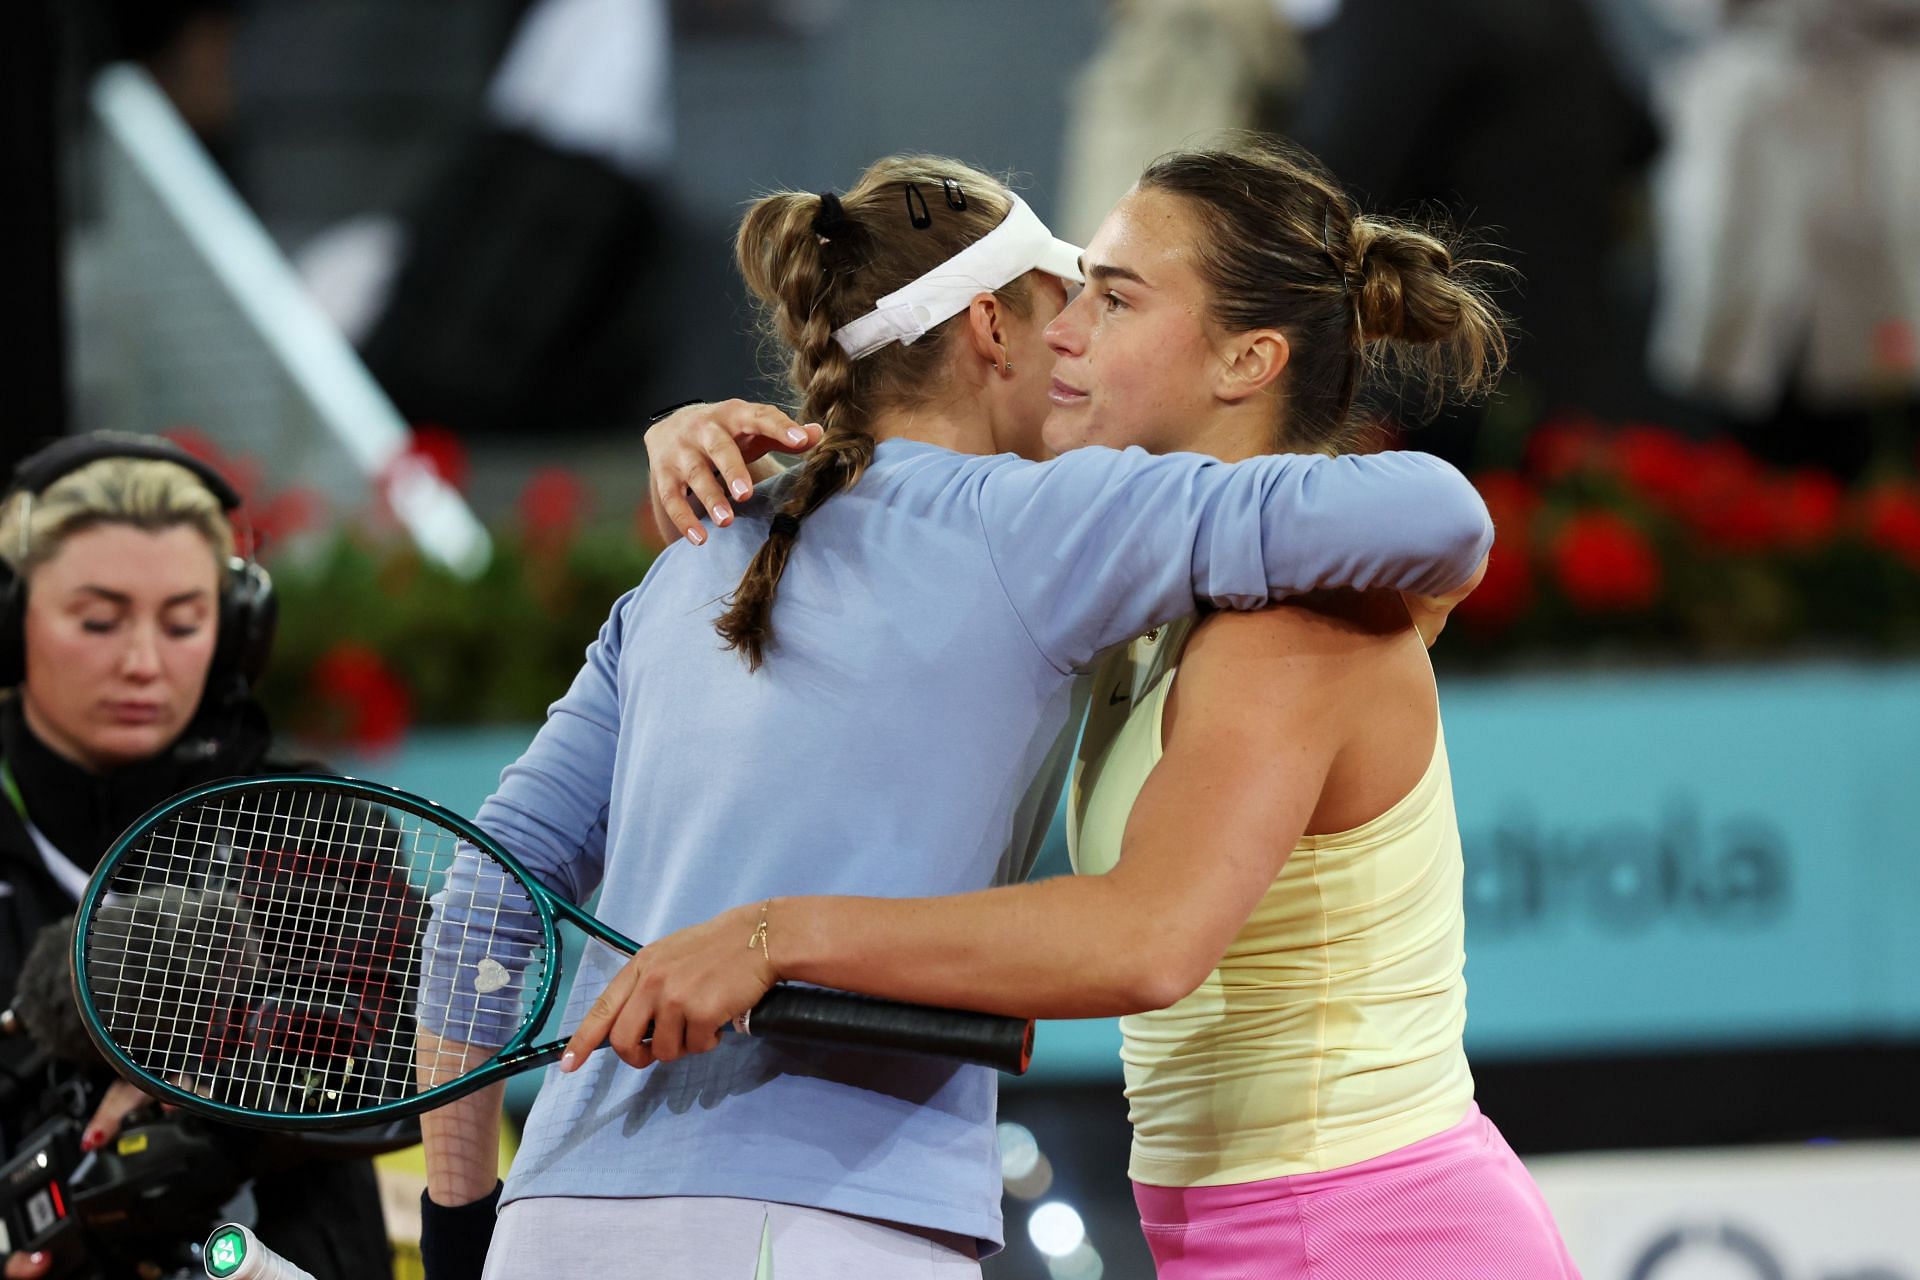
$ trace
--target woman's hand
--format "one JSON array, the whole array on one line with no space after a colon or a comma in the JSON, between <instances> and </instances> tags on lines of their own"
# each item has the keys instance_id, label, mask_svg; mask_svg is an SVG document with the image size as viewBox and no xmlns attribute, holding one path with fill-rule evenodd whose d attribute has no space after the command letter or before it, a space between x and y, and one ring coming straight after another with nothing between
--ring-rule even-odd
<instances>
[{"instance_id":1,"label":"woman's hand","mask_svg":"<svg viewBox=\"0 0 1920 1280\"><path fill-rule=\"evenodd\" d=\"M116 1080L107 1090L83 1134L80 1144L82 1151L89 1152L105 1145L118 1135L128 1116L141 1108L158 1105L154 1099L135 1086L123 1080Z\"/></svg>"},{"instance_id":2,"label":"woman's hand","mask_svg":"<svg viewBox=\"0 0 1920 1280\"><path fill-rule=\"evenodd\" d=\"M560 1069L574 1071L605 1041L630 1066L643 1067L714 1049L726 1025L755 1006L778 979L758 927L763 906L757 903L740 907L651 943L633 957L602 993L568 1043Z\"/></svg>"},{"instance_id":3,"label":"woman's hand","mask_svg":"<svg viewBox=\"0 0 1920 1280\"><path fill-rule=\"evenodd\" d=\"M104 1146L117 1136L128 1116L144 1107L156 1105L154 1099L125 1080L116 1080L107 1090L83 1134L80 1149L89 1152ZM54 1261L51 1254L44 1252L16 1252L7 1256L0 1273L6 1280L34 1280L49 1274Z\"/></svg>"},{"instance_id":4,"label":"woman's hand","mask_svg":"<svg viewBox=\"0 0 1920 1280\"><path fill-rule=\"evenodd\" d=\"M42 1252L28 1253L15 1251L6 1258L4 1268L0 1273L7 1280L36 1280L49 1274L54 1260L50 1253Z\"/></svg>"},{"instance_id":5,"label":"woman's hand","mask_svg":"<svg viewBox=\"0 0 1920 1280\"><path fill-rule=\"evenodd\" d=\"M1466 582L1453 591L1441 596L1421 596L1406 592L1401 593L1414 623L1425 644L1430 648L1440 635L1452 611L1480 585L1486 573L1490 556L1484 558Z\"/></svg>"},{"instance_id":6,"label":"woman's hand","mask_svg":"<svg viewBox=\"0 0 1920 1280\"><path fill-rule=\"evenodd\" d=\"M702 508L722 527L732 522L732 504L750 498L756 481L777 472L777 465L761 461L771 452L802 453L818 443L823 429L816 424L801 425L773 406L734 399L718 403L686 406L649 428L646 434L653 516L661 537L668 540L682 535L697 546L707 540L697 509Z\"/></svg>"}]
</instances>

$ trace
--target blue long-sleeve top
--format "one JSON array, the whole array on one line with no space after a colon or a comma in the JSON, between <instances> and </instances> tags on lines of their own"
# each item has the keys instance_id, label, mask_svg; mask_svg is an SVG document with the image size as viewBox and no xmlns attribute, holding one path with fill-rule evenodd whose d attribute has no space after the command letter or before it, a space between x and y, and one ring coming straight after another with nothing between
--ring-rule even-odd
<instances>
[{"instance_id":1,"label":"blue long-sleeve top","mask_svg":"<svg viewBox=\"0 0 1920 1280\"><path fill-rule=\"evenodd\" d=\"M772 611L775 640L759 673L722 646L712 627L768 529L765 490L701 550L679 545L662 554L639 587L618 600L573 683L477 819L549 886L575 902L600 889L599 916L643 942L771 895L947 895L1024 876L1053 809L1081 674L1104 649L1194 610L1196 599L1237 608L1332 585L1439 593L1463 582L1490 546L1492 529L1480 498L1455 470L1425 455L1270 456L1230 465L1205 457L1085 448L1043 465L889 439L858 486L827 501L803 526ZM638 1071L601 1052L572 1074L549 1072L530 1117L505 1197L717 1195L794 1203L976 1237L989 1252L1002 1241L993 1072L904 1056L830 1050L727 1035L717 1051ZM591 943L562 1025L573 1027L625 958Z\"/></svg>"}]
</instances>

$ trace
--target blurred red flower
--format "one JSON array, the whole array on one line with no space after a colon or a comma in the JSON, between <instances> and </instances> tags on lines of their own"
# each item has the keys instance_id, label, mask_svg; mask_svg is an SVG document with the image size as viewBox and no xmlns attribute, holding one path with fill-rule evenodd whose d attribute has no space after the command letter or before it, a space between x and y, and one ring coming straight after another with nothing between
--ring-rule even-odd
<instances>
[{"instance_id":1,"label":"blurred red flower","mask_svg":"<svg viewBox=\"0 0 1920 1280\"><path fill-rule=\"evenodd\" d=\"M1767 478L1751 455L1731 440L1710 440L1691 447L1689 481L1679 495L1674 511L1705 543L1724 550L1755 551L1772 543L1776 530L1773 497Z\"/></svg>"},{"instance_id":2,"label":"blurred red flower","mask_svg":"<svg viewBox=\"0 0 1920 1280\"><path fill-rule=\"evenodd\" d=\"M1484 500L1494 523L1500 542L1507 544L1525 540L1540 503L1539 492L1525 479L1512 471L1489 471L1476 474L1472 481Z\"/></svg>"},{"instance_id":3,"label":"blurred red flower","mask_svg":"<svg viewBox=\"0 0 1920 1280\"><path fill-rule=\"evenodd\" d=\"M452 488L464 492L470 472L470 462L464 443L456 433L443 426L435 424L424 424L413 427L406 452L427 462L444 482Z\"/></svg>"},{"instance_id":4,"label":"blurred red flower","mask_svg":"<svg viewBox=\"0 0 1920 1280\"><path fill-rule=\"evenodd\" d=\"M1704 494L1692 504L1686 514L1695 531L1706 544L1726 551L1751 552L1763 550L1774 542L1779 526L1775 498L1771 486L1756 482Z\"/></svg>"},{"instance_id":5,"label":"blurred red flower","mask_svg":"<svg viewBox=\"0 0 1920 1280\"><path fill-rule=\"evenodd\" d=\"M1652 545L1639 529L1612 511L1586 511L1570 517L1558 530L1551 546L1551 557L1560 590L1573 605L1588 612L1631 612L1650 607L1659 596L1662 569Z\"/></svg>"},{"instance_id":6,"label":"blurred red flower","mask_svg":"<svg viewBox=\"0 0 1920 1280\"><path fill-rule=\"evenodd\" d=\"M1604 455L1606 433L1596 420L1581 415L1553 419L1535 428L1528 438L1526 449L1526 464L1528 472L1550 481L1557 480L1597 464Z\"/></svg>"},{"instance_id":7,"label":"blurred red flower","mask_svg":"<svg viewBox=\"0 0 1920 1280\"><path fill-rule=\"evenodd\" d=\"M197 429L185 426L164 429L160 434L215 471L239 493L246 504L251 504L261 499L262 469L257 461L247 457L227 454L209 437Z\"/></svg>"},{"instance_id":8,"label":"blurred red flower","mask_svg":"<svg viewBox=\"0 0 1920 1280\"><path fill-rule=\"evenodd\" d=\"M217 465L221 459L220 451L210 438L196 428L182 425L168 428L159 433L164 437L195 458L210 465Z\"/></svg>"},{"instance_id":9,"label":"blurred red flower","mask_svg":"<svg viewBox=\"0 0 1920 1280\"><path fill-rule=\"evenodd\" d=\"M590 506L590 498L583 482L570 471L559 467L547 467L535 471L522 490L519 501L519 514L523 530L529 545L539 550L550 551L563 549L578 530Z\"/></svg>"},{"instance_id":10,"label":"blurred red flower","mask_svg":"<svg viewBox=\"0 0 1920 1280\"><path fill-rule=\"evenodd\" d=\"M325 520L326 500L315 490L302 486L296 486L282 491L263 504L249 506L244 513L245 522L261 550L270 549L280 541L290 536L317 528Z\"/></svg>"},{"instance_id":11,"label":"blurred red flower","mask_svg":"<svg viewBox=\"0 0 1920 1280\"><path fill-rule=\"evenodd\" d=\"M1622 476L1633 489L1663 508L1672 509L1692 491L1696 481L1695 449L1690 442L1663 428L1641 424L1623 426L1612 439L1615 462Z\"/></svg>"},{"instance_id":12,"label":"blurred red flower","mask_svg":"<svg viewBox=\"0 0 1920 1280\"><path fill-rule=\"evenodd\" d=\"M1523 477L1509 470L1478 473L1472 480L1485 502L1496 529L1496 539L1482 583L1456 609L1454 614L1479 631L1498 631L1509 627L1531 607L1534 595L1533 572L1530 557L1533 523L1541 502L1539 492Z\"/></svg>"},{"instance_id":13,"label":"blurred red flower","mask_svg":"<svg viewBox=\"0 0 1920 1280\"><path fill-rule=\"evenodd\" d=\"M254 457L226 454L210 437L191 427L174 427L160 433L222 476L242 498L242 506L233 515L232 523L240 553L258 557L284 537L317 527L323 520L327 505L318 492L300 485L269 495L263 467Z\"/></svg>"},{"instance_id":14,"label":"blurred red flower","mask_svg":"<svg viewBox=\"0 0 1920 1280\"><path fill-rule=\"evenodd\" d=\"M1525 540L1502 540L1491 551L1485 575L1476 590L1456 607L1454 615L1478 631L1503 631L1524 615L1534 599L1534 577Z\"/></svg>"},{"instance_id":15,"label":"blurred red flower","mask_svg":"<svg viewBox=\"0 0 1920 1280\"><path fill-rule=\"evenodd\" d=\"M395 745L403 738L411 718L411 696L406 686L377 652L361 643L346 640L325 651L315 663L310 673L311 687L324 709L323 735L365 751L378 751Z\"/></svg>"},{"instance_id":16,"label":"blurred red flower","mask_svg":"<svg viewBox=\"0 0 1920 1280\"><path fill-rule=\"evenodd\" d=\"M1906 483L1884 485L1869 491L1861 497L1859 516L1862 529L1869 542L1900 557L1912 568L1920 571L1920 486Z\"/></svg>"},{"instance_id":17,"label":"blurred red flower","mask_svg":"<svg viewBox=\"0 0 1920 1280\"><path fill-rule=\"evenodd\" d=\"M1829 473L1802 467L1777 482L1774 494L1776 526L1779 544L1797 550L1812 550L1829 542L1837 530L1843 506L1843 488Z\"/></svg>"}]
</instances>

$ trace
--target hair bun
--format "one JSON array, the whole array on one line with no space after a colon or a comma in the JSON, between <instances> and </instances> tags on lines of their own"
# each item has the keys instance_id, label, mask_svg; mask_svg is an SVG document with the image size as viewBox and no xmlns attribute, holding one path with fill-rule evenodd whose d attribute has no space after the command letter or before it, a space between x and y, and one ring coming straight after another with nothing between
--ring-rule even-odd
<instances>
[{"instance_id":1,"label":"hair bun","mask_svg":"<svg viewBox=\"0 0 1920 1280\"><path fill-rule=\"evenodd\" d=\"M1353 261L1348 280L1355 293L1362 338L1367 341L1403 341L1419 344L1447 341L1462 320L1463 290L1451 277L1456 263L1446 243L1422 231L1361 216L1353 220Z\"/></svg>"},{"instance_id":2,"label":"hair bun","mask_svg":"<svg viewBox=\"0 0 1920 1280\"><path fill-rule=\"evenodd\" d=\"M1501 268L1497 263L1461 259L1441 236L1416 226L1362 215L1353 220L1350 241L1353 254L1351 277L1361 341L1388 348L1387 360L1417 372L1429 388L1430 409L1450 394L1469 400L1489 392L1507 359L1505 324L1478 277Z\"/></svg>"}]
</instances>

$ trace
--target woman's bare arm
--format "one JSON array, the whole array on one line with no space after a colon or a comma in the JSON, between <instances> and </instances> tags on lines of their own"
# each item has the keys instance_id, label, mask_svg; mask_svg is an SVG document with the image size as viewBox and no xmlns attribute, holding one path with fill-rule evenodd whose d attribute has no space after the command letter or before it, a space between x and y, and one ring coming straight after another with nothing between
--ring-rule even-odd
<instances>
[{"instance_id":1,"label":"woman's bare arm","mask_svg":"<svg viewBox=\"0 0 1920 1280\"><path fill-rule=\"evenodd\" d=\"M488 1196L498 1179L500 1118L505 1085L493 1085L421 1116L422 1137L426 1156L429 1194L436 1204L449 1207L464 1205ZM493 1054L487 1049L474 1049L420 1030L416 1050L416 1074L421 1091L441 1085L484 1063Z\"/></svg>"},{"instance_id":2,"label":"woman's bare arm","mask_svg":"<svg viewBox=\"0 0 1920 1280\"><path fill-rule=\"evenodd\" d=\"M1296 608L1283 607L1256 614L1220 616L1198 630L1183 659L1162 753L1130 813L1118 865L1105 875L1063 878L943 899L798 898L777 900L771 914L772 959L781 976L897 998L1043 1017L1103 1016L1165 1006L1185 995L1212 970L1307 828L1344 736L1341 714L1353 637Z\"/></svg>"},{"instance_id":3,"label":"woman's bare arm","mask_svg":"<svg viewBox=\"0 0 1920 1280\"><path fill-rule=\"evenodd\" d=\"M1315 816L1325 781L1347 744L1354 700L1365 691L1367 662L1354 662L1355 652L1383 640L1299 607L1283 606L1256 614L1222 615L1197 630L1184 656L1162 756L1132 809L1118 866L1103 875L1073 876L941 898L893 899L834 896L779 898L768 907L767 955L746 949L763 904L748 904L648 946L624 969L569 1046L576 1062L609 1037L624 1059L641 1064L712 1047L707 1028L744 1010L775 976L910 1001L1029 1017L1098 1017L1165 1007L1187 994L1212 970ZM636 1028L656 1026L651 1046L640 1042ZM1401 611L1400 642L1410 642Z\"/></svg>"}]
</instances>

